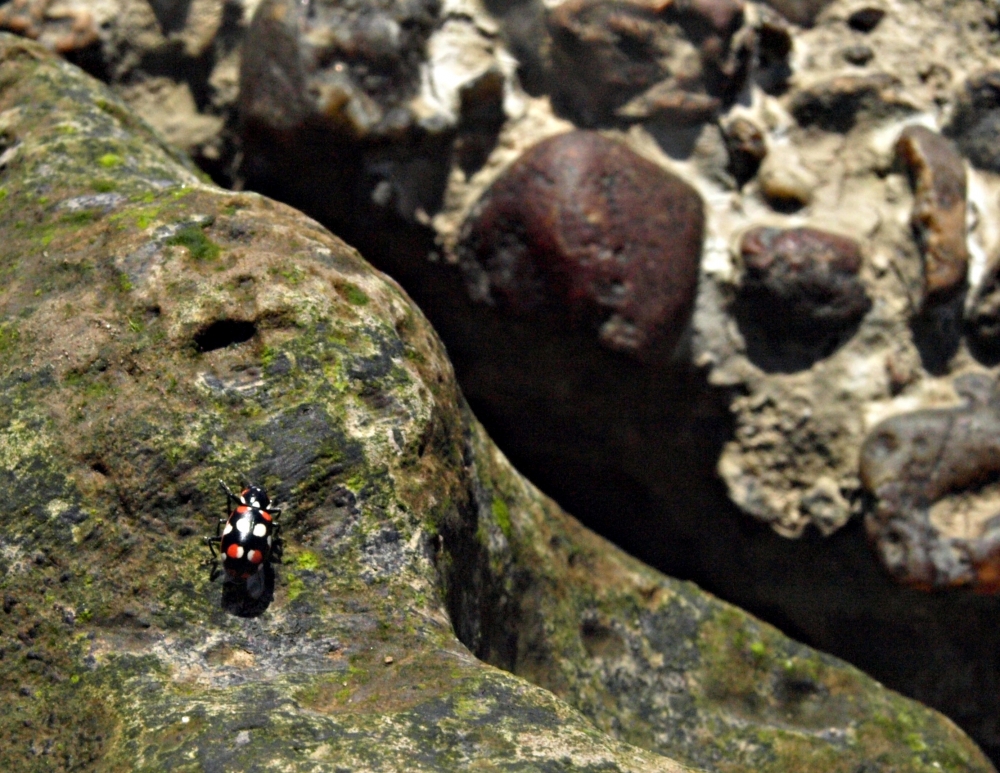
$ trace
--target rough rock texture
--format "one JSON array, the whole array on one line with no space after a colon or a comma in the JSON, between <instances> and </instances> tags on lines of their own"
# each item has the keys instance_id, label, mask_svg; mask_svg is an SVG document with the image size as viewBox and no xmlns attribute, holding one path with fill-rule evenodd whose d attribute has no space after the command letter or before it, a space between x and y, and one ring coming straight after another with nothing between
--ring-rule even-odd
<instances>
[{"instance_id":1,"label":"rough rock texture","mask_svg":"<svg viewBox=\"0 0 1000 773\"><path fill-rule=\"evenodd\" d=\"M704 227L703 205L699 194L686 183L616 142L582 130L549 138L530 149L485 193L463 227L458 250L472 297L523 315L535 313L597 328L600 341L607 347L646 359L669 356L688 321L694 300Z\"/></svg>"},{"instance_id":2,"label":"rough rock texture","mask_svg":"<svg viewBox=\"0 0 1000 773\"><path fill-rule=\"evenodd\" d=\"M240 171L248 186L263 191L285 187L286 199L295 203L320 202L329 223L369 226L373 212L422 222L438 208L452 162L471 170L479 167L494 145L505 111L517 109L510 88L516 62L497 47L497 25L471 0L441 4L436 0L349 5L327 0L304 4L294 0L263 0L247 33L242 69L239 106L243 132L244 163Z\"/></svg>"},{"instance_id":3,"label":"rough rock texture","mask_svg":"<svg viewBox=\"0 0 1000 773\"><path fill-rule=\"evenodd\" d=\"M1000 157L997 152L996 142L1000 125L1000 71L988 70L984 72L975 72L967 79L958 95L954 115L947 128L950 135L954 137L965 156L978 168L1000 173Z\"/></svg>"},{"instance_id":4,"label":"rough rock texture","mask_svg":"<svg viewBox=\"0 0 1000 773\"><path fill-rule=\"evenodd\" d=\"M459 83L469 71L501 73L504 98L459 100L462 115L492 115L474 141L460 137L464 118L438 152L449 156L436 199L370 163L349 196L328 182L368 152L363 145L345 146L320 133L254 146L265 189L293 201L341 232L408 287L446 339L466 395L502 446L542 487L628 549L672 572L695 578L813 642L851 657L880 677L949 712L1000 756L1000 648L997 601L959 592L929 596L898 586L865 543L864 518L875 506L860 479L860 452L873 427L891 415L956 406L955 378L969 372L996 378L995 328L991 323L1000 229L996 215L1000 179L972 150L988 149L994 100L988 74L999 70L995 12L987 3L899 0L891 4L840 1L807 5L808 16L747 2L723 56L750 50L750 68L724 81L734 92L717 92L696 77L688 91L671 78L680 70L660 56L663 7L639 9L627 4L458 3L441 7L440 31L460 23L469 57L427 57L434 83ZM456 265L462 228L486 191L533 145L588 123L694 186L705 203L705 235L695 312L673 360L639 367L576 330L562 336L468 302ZM850 283L871 300L871 309L820 347L802 325L776 346L763 347L739 322L746 290L739 260L742 235L753 228L813 229L849 237L860 247L860 266ZM928 276L922 236L910 224L917 198L895 146L917 126L952 139L967 159L964 231L970 306L960 291L938 303L925 303ZM552 80L554 19L565 17L563 46L580 45L643 90L617 94L596 75L593 104L578 87L568 96ZM421 145L406 138L381 149L397 168L423 164ZM949 210L951 246L962 243L961 201ZM759 127L760 140L731 131L737 118ZM698 104L680 120L662 121L664 111ZM393 207L419 226L393 227ZM756 522L800 542L792 546L759 529ZM410 207L397 207L399 201L439 202L439 209ZM688 59L691 74L706 72L701 53ZM685 34L675 38L679 50L700 46Z\"/></svg>"},{"instance_id":5,"label":"rough rock texture","mask_svg":"<svg viewBox=\"0 0 1000 773\"><path fill-rule=\"evenodd\" d=\"M235 153L235 105L240 55L239 48L247 22L259 0L13 0L0 7L0 28L34 39L110 84L124 101L172 143L191 154L200 166L219 180L230 181Z\"/></svg>"},{"instance_id":6,"label":"rough rock texture","mask_svg":"<svg viewBox=\"0 0 1000 773\"><path fill-rule=\"evenodd\" d=\"M703 122L739 92L750 65L751 47L745 36L733 37L743 24L743 6L735 0L709 0L687 3L608 2L604 0L566 0L545 12L546 31L550 38L550 62L543 77L551 89L554 108L582 126L604 125L616 117L630 119L657 118L674 122Z\"/></svg>"},{"instance_id":7,"label":"rough rock texture","mask_svg":"<svg viewBox=\"0 0 1000 773\"><path fill-rule=\"evenodd\" d=\"M969 402L965 406L914 411L893 416L874 427L861 452L861 477L866 489L878 500L875 508L866 517L866 527L888 569L902 581L927 588L972 584L986 593L1000 590L1000 493L996 482L1000 475L1000 403L995 382L972 375L956 382L956 389Z\"/></svg>"},{"instance_id":8,"label":"rough rock texture","mask_svg":"<svg viewBox=\"0 0 1000 773\"><path fill-rule=\"evenodd\" d=\"M979 358L992 364L1000 361L1000 254L997 254L987 267L979 286L970 301L966 316L966 326L970 343Z\"/></svg>"},{"instance_id":9,"label":"rough rock texture","mask_svg":"<svg viewBox=\"0 0 1000 773\"><path fill-rule=\"evenodd\" d=\"M440 342L407 297L352 250L305 216L254 194L235 194L203 184L185 161L164 146L108 91L31 43L1 36L0 115L8 148L0 178L3 289L0 295L0 496L11 506L0 527L2 566L0 768L17 771L215 769L523 770L684 771L680 758L717 771L768 770L993 770L974 745L946 719L889 691L840 661L811 651L689 584L666 579L583 529L516 473L465 409ZM264 485L284 510L285 562L269 571L266 592L256 609L211 580L201 536L224 506L215 480L239 475ZM530 679L487 666L469 650Z\"/></svg>"}]
</instances>

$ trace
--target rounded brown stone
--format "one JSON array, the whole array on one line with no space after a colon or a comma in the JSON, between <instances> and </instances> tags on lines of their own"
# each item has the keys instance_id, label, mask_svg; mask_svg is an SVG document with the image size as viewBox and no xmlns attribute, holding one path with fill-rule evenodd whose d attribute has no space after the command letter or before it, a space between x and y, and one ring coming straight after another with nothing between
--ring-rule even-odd
<instances>
[{"instance_id":1,"label":"rounded brown stone","mask_svg":"<svg viewBox=\"0 0 1000 773\"><path fill-rule=\"evenodd\" d=\"M858 275L863 262L858 243L847 237L812 228L783 229L757 226L744 234L740 246L745 272L740 291L741 304L753 321L769 331L783 335L802 336L825 335L854 324L867 313L872 304Z\"/></svg>"},{"instance_id":2,"label":"rounded brown stone","mask_svg":"<svg viewBox=\"0 0 1000 773\"><path fill-rule=\"evenodd\" d=\"M577 131L547 139L527 151L488 189L464 225L458 251L472 296L519 314L556 312L563 319L597 328L603 345L645 358L672 350L690 315L695 295L704 226L703 203L694 188L621 144L593 132Z\"/></svg>"}]
</instances>

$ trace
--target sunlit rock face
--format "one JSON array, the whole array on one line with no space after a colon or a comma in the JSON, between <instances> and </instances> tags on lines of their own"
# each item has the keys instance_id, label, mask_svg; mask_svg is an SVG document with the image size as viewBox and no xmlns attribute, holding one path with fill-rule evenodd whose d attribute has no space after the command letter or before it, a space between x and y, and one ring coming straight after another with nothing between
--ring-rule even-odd
<instances>
[{"instance_id":1,"label":"sunlit rock face","mask_svg":"<svg viewBox=\"0 0 1000 773\"><path fill-rule=\"evenodd\" d=\"M260 195L216 189L102 86L33 43L0 34L0 118L5 146L0 174L0 273L0 496L9 508L0 525L1 669L0 768L13 771L167 769L195 764L214 769L437 771L549 769L684 773L693 770L810 770L800 760L846 759L853 768L879 762L907 772L935 762L991 770L974 744L943 717L886 689L843 662L821 655L690 584L668 579L586 530L513 469L467 410L438 336L401 289L313 219ZM242 582L221 583L205 541L232 504L217 483L241 477L267 489L283 544L265 564L261 593Z\"/></svg>"},{"instance_id":2,"label":"sunlit rock face","mask_svg":"<svg viewBox=\"0 0 1000 773\"><path fill-rule=\"evenodd\" d=\"M422 132L372 147L318 116L322 131L273 135L247 128L246 180L288 198L340 229L404 282L443 333L470 401L511 455L545 488L638 555L766 612L804 637L856 658L888 680L953 709L985 742L1000 750L991 721L1000 711L992 689L977 690L974 708L949 686L961 677L949 664L964 641L994 627L995 609L980 599L910 598L883 550L868 551L864 529L878 506L862 481L861 454L874 427L892 415L960 406L955 379L968 372L996 379L996 269L1000 235L995 209L1000 183L987 158L998 65L989 12L977 4L917 3L890 5L844 2L815 3L444 3L428 41L420 88L404 104L435 106L420 114ZM703 202L704 226L693 314L670 354L636 359L644 327L612 310L646 281L623 270L612 282L621 298L598 289L598 308L571 305L570 323L516 313L503 287L525 288L510 267L564 265L542 235L534 244L500 210L532 211L532 195L504 194L511 208L493 205L532 162L532 148L582 129L595 131L691 186ZM792 547L740 520L760 521L782 538L806 538ZM908 658L902 640L918 641L929 658ZM865 620L866 645L851 640L857 619ZM967 654L990 674L998 674L995 661ZM297 30L316 30L304 9ZM622 267L643 252L622 253ZM588 241L601 246L610 229Z\"/></svg>"},{"instance_id":3,"label":"sunlit rock face","mask_svg":"<svg viewBox=\"0 0 1000 773\"><path fill-rule=\"evenodd\" d=\"M995 645L996 613L989 600L960 592L916 599L895 585L896 565L882 549L866 553L864 527L879 506L862 480L861 454L876 425L893 416L965 406L958 377L970 373L996 379L1000 237L994 206L1000 191L991 145L997 114L995 19L983 3L702 3L379 3L96 0L87 3L38 0L5 3L0 23L59 51L105 79L167 138L189 150L214 178L277 194L334 227L405 284L444 335L467 396L512 457L561 501L641 556L770 616L798 636L856 660L884 680L947 710L985 744L998 750ZM605 293L595 316L550 326L479 302L478 285L460 271L463 229L490 190L533 146L580 128L596 131L694 188L701 200L704 226L694 309L687 326L660 327L681 338L672 353L636 358L642 325L610 312L637 280L623 270L621 290ZM803 274L777 272L753 235L819 233L857 245L850 271L811 257ZM118 206L102 181L71 207ZM790 319L789 307L817 324L761 325L761 320ZM178 228L153 241L191 242L193 231ZM128 261L140 272L155 270L141 250ZM757 520L783 539L755 530ZM960 690L969 672L984 675ZM636 277L664 275L662 265ZM812 290L834 293L822 303Z\"/></svg>"}]
</instances>

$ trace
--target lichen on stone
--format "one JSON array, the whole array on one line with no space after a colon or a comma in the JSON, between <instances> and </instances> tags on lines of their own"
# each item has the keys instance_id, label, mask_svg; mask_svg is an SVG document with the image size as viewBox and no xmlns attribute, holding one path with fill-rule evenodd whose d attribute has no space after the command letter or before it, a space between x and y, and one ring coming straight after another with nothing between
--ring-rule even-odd
<instances>
[{"instance_id":1,"label":"lichen on stone","mask_svg":"<svg viewBox=\"0 0 1000 773\"><path fill-rule=\"evenodd\" d=\"M686 771L692 763L716 770L809 770L844 749L854 767L872 762L907 772L962 762L969 771L991 769L974 745L942 717L890 693L838 661L820 657L692 586L664 578L594 537L514 471L470 415L437 335L397 286L310 218L261 196L210 187L118 104L107 90L30 42L0 36L0 115L19 152L0 174L3 189L0 318L4 351L0 385L0 500L10 504L0 527L0 652L0 768L7 770L162 770L177 767L441 771L486 766L500 770ZM286 561L269 568L269 592L258 608L230 604L234 592L213 581L202 536L213 530L226 505L216 483L241 477L266 487L282 514ZM759 689L768 707L819 706L836 687L850 696L846 737L729 707ZM64 203L92 195L95 165L123 198L85 202L88 217L67 219ZM744 657L760 659L761 688L727 682ZM211 260L191 259L206 242L218 247ZM121 164L100 165L112 153Z\"/></svg>"}]
</instances>

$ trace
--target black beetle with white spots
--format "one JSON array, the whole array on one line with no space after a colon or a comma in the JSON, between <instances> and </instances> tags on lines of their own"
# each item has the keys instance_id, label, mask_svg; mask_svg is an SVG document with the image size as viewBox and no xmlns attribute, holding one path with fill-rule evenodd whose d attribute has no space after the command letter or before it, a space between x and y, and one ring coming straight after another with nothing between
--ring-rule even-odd
<instances>
[{"instance_id":1,"label":"black beetle with white spots","mask_svg":"<svg viewBox=\"0 0 1000 773\"><path fill-rule=\"evenodd\" d=\"M218 520L216 536L204 538L214 558L222 556L222 567L226 575L226 582L245 583L248 595L254 599L260 598L265 588L265 567L273 555L277 545L280 526L276 521L282 510L270 508L270 499L262 488L251 485L243 489L239 495L234 494L224 482L219 482L226 494L228 518Z\"/></svg>"}]
</instances>

